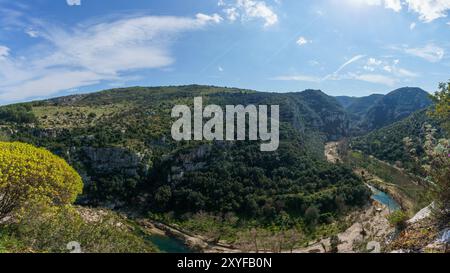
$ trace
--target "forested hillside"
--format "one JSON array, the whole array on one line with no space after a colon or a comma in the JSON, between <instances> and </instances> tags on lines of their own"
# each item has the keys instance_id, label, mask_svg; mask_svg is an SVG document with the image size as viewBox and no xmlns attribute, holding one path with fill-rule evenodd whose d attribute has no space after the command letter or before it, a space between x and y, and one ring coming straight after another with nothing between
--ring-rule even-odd
<instances>
[{"instance_id":1,"label":"forested hillside","mask_svg":"<svg viewBox=\"0 0 450 273\"><path fill-rule=\"evenodd\" d=\"M360 98L340 96L336 98L346 110L351 118L351 131L352 135L363 135L375 130L389 125L395 122L403 119L415 112L427 108L432 103L428 93L419 88L405 87L393 91L385 95L376 94Z\"/></svg>"},{"instance_id":2,"label":"forested hillside","mask_svg":"<svg viewBox=\"0 0 450 273\"><path fill-rule=\"evenodd\" d=\"M114 208L137 208L141 211L187 213L206 211L217 213L233 212L240 216L270 222L284 213L294 217L303 218L306 211L314 212L314 221L326 222L342 212L344 208L359 207L368 201L369 191L352 171L340 165L333 165L323 160L323 145L326 140L341 139L349 134L349 117L335 99L317 90L286 94L257 92L249 90L192 85L192 86L145 88L139 87L110 90L91 94L71 96L0 108L2 124L1 139L26 142L47 148L66 159L83 177L84 193L78 200L79 204L105 205ZM176 142L171 139L170 130L173 120L170 115L172 107L177 104L192 105L195 96L202 96L204 104L232 105L241 104L280 104L280 148L275 152L260 152L258 142Z\"/></svg>"},{"instance_id":3,"label":"forested hillside","mask_svg":"<svg viewBox=\"0 0 450 273\"><path fill-rule=\"evenodd\" d=\"M423 147L425 139L426 129L425 124L433 125L437 130L436 137L442 136L442 132L437 122L427 115L427 110L423 110L413 114L406 118L393 124L371 132L369 134L359 137L353 139L351 143L353 149L360 150L367 154L373 155L377 158L408 169L414 173L419 171L415 162L413 162L410 152L405 145L404 138L410 138L418 155L423 157L424 153Z\"/></svg>"}]
</instances>

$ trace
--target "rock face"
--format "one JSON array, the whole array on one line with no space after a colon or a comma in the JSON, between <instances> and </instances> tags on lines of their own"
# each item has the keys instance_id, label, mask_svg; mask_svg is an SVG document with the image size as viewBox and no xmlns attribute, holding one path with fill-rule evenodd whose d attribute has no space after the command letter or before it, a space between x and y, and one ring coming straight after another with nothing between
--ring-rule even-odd
<instances>
[{"instance_id":1,"label":"rock face","mask_svg":"<svg viewBox=\"0 0 450 273\"><path fill-rule=\"evenodd\" d=\"M174 158L168 158L167 160L175 162L175 163L171 168L171 172L168 178L169 182L175 181L180 179L184 177L185 172L195 171L203 168L207 165L205 157L211 152L212 146L210 145L201 145L191 150L189 153L184 154L180 154Z\"/></svg>"},{"instance_id":2,"label":"rock face","mask_svg":"<svg viewBox=\"0 0 450 273\"><path fill-rule=\"evenodd\" d=\"M416 215L407 221L408 225L405 229L401 231L397 237L392 242L389 246L391 253L432 253L436 252L441 253L446 253L450 252L450 228L446 225L441 223L432 217L432 211L435 205L433 203L419 211Z\"/></svg>"},{"instance_id":3,"label":"rock face","mask_svg":"<svg viewBox=\"0 0 450 273\"><path fill-rule=\"evenodd\" d=\"M300 100L296 102L297 105L300 109L299 114L301 118L305 118L304 123L324 133L329 141L337 140L348 135L349 132L350 120L348 115L343 108L335 98L327 95L319 90L306 90L297 94L297 95Z\"/></svg>"},{"instance_id":4,"label":"rock face","mask_svg":"<svg viewBox=\"0 0 450 273\"><path fill-rule=\"evenodd\" d=\"M410 219L407 222L411 224L415 223L431 216L432 210L434 207L434 201L433 203L426 207L422 209L418 212Z\"/></svg>"},{"instance_id":5,"label":"rock face","mask_svg":"<svg viewBox=\"0 0 450 273\"><path fill-rule=\"evenodd\" d=\"M136 176L142 167L141 163L142 157L124 148L102 148L84 147L80 149L80 154L84 163L88 165L90 169L99 174L116 173L121 173L128 176Z\"/></svg>"}]
</instances>

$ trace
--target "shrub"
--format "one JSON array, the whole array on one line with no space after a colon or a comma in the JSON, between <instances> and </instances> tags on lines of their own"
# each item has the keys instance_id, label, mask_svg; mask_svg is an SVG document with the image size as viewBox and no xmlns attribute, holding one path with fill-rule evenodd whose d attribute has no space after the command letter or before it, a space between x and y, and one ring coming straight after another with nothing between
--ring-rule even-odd
<instances>
[{"instance_id":1,"label":"shrub","mask_svg":"<svg viewBox=\"0 0 450 273\"><path fill-rule=\"evenodd\" d=\"M399 230L403 230L406 226L406 222L408 218L408 216L401 210L397 210L392 213L387 216L389 217L387 217L390 224L395 227Z\"/></svg>"},{"instance_id":2,"label":"shrub","mask_svg":"<svg viewBox=\"0 0 450 273\"><path fill-rule=\"evenodd\" d=\"M12 143L6 142L0 142L0 219L14 210L19 208L27 201L36 198L47 198L52 204L60 205L73 203L78 195L82 192L82 180L78 173L63 160L44 149L35 147L31 145L16 142Z\"/></svg>"},{"instance_id":3,"label":"shrub","mask_svg":"<svg viewBox=\"0 0 450 273\"><path fill-rule=\"evenodd\" d=\"M43 252L60 253L69 252L68 245L69 242L79 242L82 252L93 253L121 253L154 252L156 251L152 244L145 241L144 237L138 236L138 230L127 224L125 220L113 212L90 210L89 214L92 219L85 219L81 215L80 211L70 205L58 206L54 206L45 201L36 200L26 204L15 216L16 220L7 227L9 235L9 241L13 240L16 243L12 245L12 251L22 252L26 251L31 252Z\"/></svg>"}]
</instances>

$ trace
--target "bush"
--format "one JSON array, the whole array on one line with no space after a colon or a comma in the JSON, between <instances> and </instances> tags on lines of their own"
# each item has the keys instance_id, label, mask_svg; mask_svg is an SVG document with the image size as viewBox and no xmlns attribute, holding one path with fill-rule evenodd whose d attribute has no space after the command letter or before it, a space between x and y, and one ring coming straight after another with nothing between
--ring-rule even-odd
<instances>
[{"instance_id":1,"label":"bush","mask_svg":"<svg viewBox=\"0 0 450 273\"><path fill-rule=\"evenodd\" d=\"M7 235L3 238L8 238L9 246L6 246L6 251L13 252L43 252L60 253L69 252L68 245L69 242L79 242L82 252L93 253L125 253L148 252L156 252L152 244L147 242L139 236L137 231L129 225L120 217L112 212L93 210L89 210L90 219L83 219L79 210L70 205L58 206L54 206L44 201L34 201L27 204L14 216L16 220L7 226Z\"/></svg>"},{"instance_id":2,"label":"bush","mask_svg":"<svg viewBox=\"0 0 450 273\"><path fill-rule=\"evenodd\" d=\"M37 122L37 119L32 111L32 107L28 104L17 104L15 105L10 105L0 108L0 121L19 123L32 123Z\"/></svg>"},{"instance_id":3,"label":"bush","mask_svg":"<svg viewBox=\"0 0 450 273\"><path fill-rule=\"evenodd\" d=\"M0 142L0 219L6 216L14 210L19 208L26 202L32 199L37 198L41 199L46 198L52 203L57 205L61 205L73 203L78 195L82 192L82 180L78 173L62 159L54 155L45 149L37 148L31 145L16 142L12 143L4 142Z\"/></svg>"},{"instance_id":4,"label":"bush","mask_svg":"<svg viewBox=\"0 0 450 273\"><path fill-rule=\"evenodd\" d=\"M401 210L397 210L387 216L389 223L393 226L398 230L404 230L402 229L406 228L406 222L408 218L408 216Z\"/></svg>"}]
</instances>

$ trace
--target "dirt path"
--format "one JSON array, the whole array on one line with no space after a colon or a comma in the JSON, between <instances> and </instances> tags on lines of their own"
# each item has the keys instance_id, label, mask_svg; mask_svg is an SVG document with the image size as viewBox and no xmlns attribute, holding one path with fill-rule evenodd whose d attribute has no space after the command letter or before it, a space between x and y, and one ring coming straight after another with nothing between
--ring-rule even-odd
<instances>
[{"instance_id":1,"label":"dirt path","mask_svg":"<svg viewBox=\"0 0 450 273\"><path fill-rule=\"evenodd\" d=\"M326 142L324 153L325 151L325 156L328 161L334 163L336 163L340 161L340 158L338 152L338 148L339 142L328 142L327 144Z\"/></svg>"}]
</instances>

